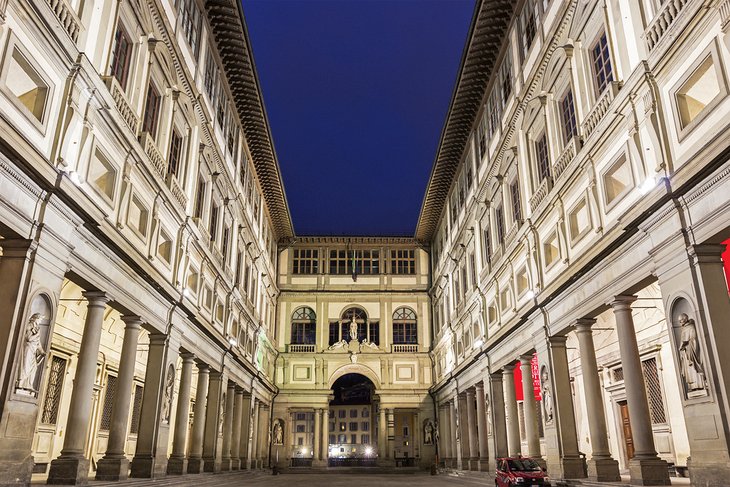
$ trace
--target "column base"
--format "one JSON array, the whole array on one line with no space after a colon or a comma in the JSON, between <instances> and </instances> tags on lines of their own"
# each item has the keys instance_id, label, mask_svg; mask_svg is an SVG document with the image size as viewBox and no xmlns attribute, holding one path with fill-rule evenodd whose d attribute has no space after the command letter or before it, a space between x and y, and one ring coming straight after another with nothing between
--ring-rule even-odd
<instances>
[{"instance_id":1,"label":"column base","mask_svg":"<svg viewBox=\"0 0 730 487\"><path fill-rule=\"evenodd\" d=\"M658 458L642 459L633 458L629 462L630 482L632 485L655 486L671 485L669 477L668 466L667 462ZM702 485L696 479L692 479L693 485Z\"/></svg>"},{"instance_id":2,"label":"column base","mask_svg":"<svg viewBox=\"0 0 730 487\"><path fill-rule=\"evenodd\" d=\"M215 473L221 472L222 462L217 460L214 458L204 458L203 461L204 462L203 469L204 472Z\"/></svg>"},{"instance_id":3,"label":"column base","mask_svg":"<svg viewBox=\"0 0 730 487\"><path fill-rule=\"evenodd\" d=\"M581 479L587 477L587 465L585 459L580 457L576 457L572 458L564 458L560 459L559 466L561 473L561 478L566 479Z\"/></svg>"},{"instance_id":4,"label":"column base","mask_svg":"<svg viewBox=\"0 0 730 487\"><path fill-rule=\"evenodd\" d=\"M0 461L0 485L5 486L11 486L15 485L22 486L30 485L34 463L32 455L25 460L21 461Z\"/></svg>"},{"instance_id":5,"label":"column base","mask_svg":"<svg viewBox=\"0 0 730 487\"><path fill-rule=\"evenodd\" d=\"M47 484L54 485L88 485L89 460L83 457L60 457L51 461Z\"/></svg>"},{"instance_id":6,"label":"column base","mask_svg":"<svg viewBox=\"0 0 730 487\"><path fill-rule=\"evenodd\" d=\"M221 471L228 471L232 470L231 465L232 467L232 459L230 458L224 458L221 462L220 472Z\"/></svg>"},{"instance_id":7,"label":"column base","mask_svg":"<svg viewBox=\"0 0 730 487\"><path fill-rule=\"evenodd\" d=\"M587 461L587 468L588 478L595 481L604 482L620 482L621 480L618 463L617 461L611 458L606 458L602 459L592 459Z\"/></svg>"},{"instance_id":8,"label":"column base","mask_svg":"<svg viewBox=\"0 0 730 487\"><path fill-rule=\"evenodd\" d=\"M171 457L168 461L167 468L167 475L183 475L187 474L188 462L186 458Z\"/></svg>"},{"instance_id":9,"label":"column base","mask_svg":"<svg viewBox=\"0 0 730 487\"><path fill-rule=\"evenodd\" d=\"M471 471L478 471L479 469L479 464L478 466L479 459L477 458L469 458L468 460L464 462L466 467Z\"/></svg>"},{"instance_id":10,"label":"column base","mask_svg":"<svg viewBox=\"0 0 730 487\"><path fill-rule=\"evenodd\" d=\"M199 458L192 458L188 459L187 472L189 474L201 474L204 470L204 459L197 457Z\"/></svg>"},{"instance_id":11,"label":"column base","mask_svg":"<svg viewBox=\"0 0 730 487\"><path fill-rule=\"evenodd\" d=\"M231 470L232 470L236 471L241 470L241 460L237 458L231 460Z\"/></svg>"},{"instance_id":12,"label":"column base","mask_svg":"<svg viewBox=\"0 0 730 487\"><path fill-rule=\"evenodd\" d=\"M105 456L97 463L96 480L109 481L115 481L126 480L129 475L129 461L126 456L116 457L109 457Z\"/></svg>"},{"instance_id":13,"label":"column base","mask_svg":"<svg viewBox=\"0 0 730 487\"><path fill-rule=\"evenodd\" d=\"M162 463L153 457L134 457L131 464L130 478L155 478L164 477L166 474L166 470L167 462Z\"/></svg>"}]
</instances>

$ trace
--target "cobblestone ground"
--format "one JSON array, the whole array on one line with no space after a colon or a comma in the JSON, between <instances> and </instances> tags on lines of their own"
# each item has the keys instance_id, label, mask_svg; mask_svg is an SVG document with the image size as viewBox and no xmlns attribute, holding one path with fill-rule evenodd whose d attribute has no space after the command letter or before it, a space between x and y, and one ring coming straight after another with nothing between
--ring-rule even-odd
<instances>
[{"instance_id":1,"label":"cobblestone ground","mask_svg":"<svg viewBox=\"0 0 730 487\"><path fill-rule=\"evenodd\" d=\"M190 475L182 477L170 476L156 480L131 479L123 482L105 482L89 481L89 487L156 487L179 486L210 487L256 486L267 487L297 487L301 486L326 487L397 487L461 486L493 486L493 478L477 474L466 475L444 474L432 476L425 472L418 472L398 474L369 474L347 471L339 475L335 473L315 473L307 474L287 473L275 476L261 472L242 472L215 474Z\"/></svg>"}]
</instances>

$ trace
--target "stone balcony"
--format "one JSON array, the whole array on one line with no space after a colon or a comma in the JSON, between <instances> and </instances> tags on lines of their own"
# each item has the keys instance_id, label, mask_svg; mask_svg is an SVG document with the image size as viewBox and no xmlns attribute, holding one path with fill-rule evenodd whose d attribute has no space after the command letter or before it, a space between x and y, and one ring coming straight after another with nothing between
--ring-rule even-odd
<instances>
[{"instance_id":1,"label":"stone balcony","mask_svg":"<svg viewBox=\"0 0 730 487\"><path fill-rule=\"evenodd\" d=\"M581 126L584 141L588 139L609 110L609 106L617 94L621 86L619 82L614 81L605 89L592 109L585 118Z\"/></svg>"},{"instance_id":2,"label":"stone balcony","mask_svg":"<svg viewBox=\"0 0 730 487\"><path fill-rule=\"evenodd\" d=\"M108 88L117 108L125 123L130 129L134 135L136 135L139 127L139 119L130 104L125 92L117 80L114 76L104 76L102 79Z\"/></svg>"},{"instance_id":3,"label":"stone balcony","mask_svg":"<svg viewBox=\"0 0 730 487\"><path fill-rule=\"evenodd\" d=\"M391 349L392 353L414 353L418 352L418 344L392 344Z\"/></svg>"},{"instance_id":4,"label":"stone balcony","mask_svg":"<svg viewBox=\"0 0 730 487\"><path fill-rule=\"evenodd\" d=\"M685 7L692 0L668 0L649 25L644 35L648 50L653 50L673 24Z\"/></svg>"},{"instance_id":5,"label":"stone balcony","mask_svg":"<svg viewBox=\"0 0 730 487\"><path fill-rule=\"evenodd\" d=\"M315 344L287 344L287 351L290 353L315 353Z\"/></svg>"},{"instance_id":6,"label":"stone balcony","mask_svg":"<svg viewBox=\"0 0 730 487\"><path fill-rule=\"evenodd\" d=\"M147 132L143 132L140 136L140 141L143 146L145 152L148 156L156 173L162 178L165 179L166 167L166 162L160 151L154 138Z\"/></svg>"},{"instance_id":7,"label":"stone balcony","mask_svg":"<svg viewBox=\"0 0 730 487\"><path fill-rule=\"evenodd\" d=\"M74 43L78 41L78 37L82 26L81 22L73 8L64 0L46 0L46 2L53 12L65 31L74 42Z\"/></svg>"}]
</instances>

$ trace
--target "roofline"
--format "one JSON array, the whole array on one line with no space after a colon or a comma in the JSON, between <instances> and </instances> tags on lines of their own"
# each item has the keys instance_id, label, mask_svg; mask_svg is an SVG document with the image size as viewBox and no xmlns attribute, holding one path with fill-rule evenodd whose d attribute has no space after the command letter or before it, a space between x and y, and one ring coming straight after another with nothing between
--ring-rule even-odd
<instances>
[{"instance_id":1,"label":"roofline","mask_svg":"<svg viewBox=\"0 0 730 487\"><path fill-rule=\"evenodd\" d=\"M277 240L294 237L294 230L278 159L274 148L272 135L246 24L241 1L236 0L206 0L205 5L211 28L233 97L253 161L255 170L262 187L263 195ZM243 42L242 47L232 42L225 43L225 38L236 40L239 35ZM238 22L234 27L231 12L235 9L238 13ZM240 32L230 32L236 26Z\"/></svg>"},{"instance_id":2,"label":"roofline","mask_svg":"<svg viewBox=\"0 0 730 487\"><path fill-rule=\"evenodd\" d=\"M471 133L471 129L480 110L488 83L494 72L499 50L512 17L517 0L477 0L473 17L460 65L446 118L440 137L438 149L429 178L420 211L414 238L423 243L429 243L434 237L450 188ZM496 49L490 49L488 45L497 43ZM472 80L466 79L468 74Z\"/></svg>"}]
</instances>

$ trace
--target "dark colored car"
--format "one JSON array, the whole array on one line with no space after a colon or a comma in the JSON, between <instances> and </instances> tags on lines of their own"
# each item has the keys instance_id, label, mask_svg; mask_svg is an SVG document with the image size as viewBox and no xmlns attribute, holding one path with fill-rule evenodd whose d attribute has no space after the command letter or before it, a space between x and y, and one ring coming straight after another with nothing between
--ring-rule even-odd
<instances>
[{"instance_id":1,"label":"dark colored car","mask_svg":"<svg viewBox=\"0 0 730 487\"><path fill-rule=\"evenodd\" d=\"M496 461L497 465L495 481L496 487L516 487L539 486L547 486L551 485L549 478L544 470L540 465L530 458L524 457L511 457L509 458L498 458Z\"/></svg>"}]
</instances>

